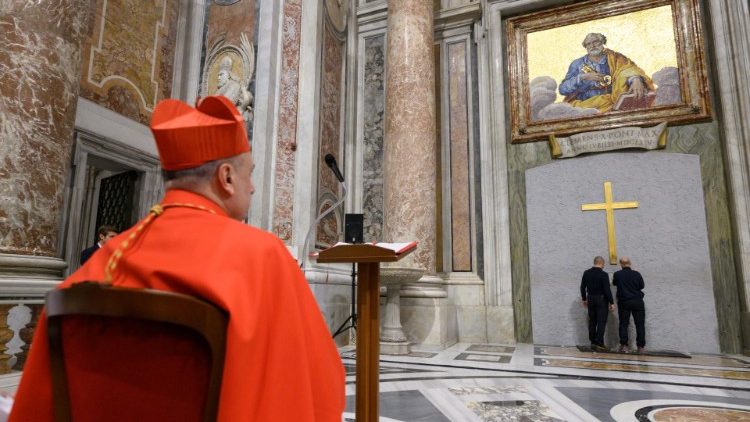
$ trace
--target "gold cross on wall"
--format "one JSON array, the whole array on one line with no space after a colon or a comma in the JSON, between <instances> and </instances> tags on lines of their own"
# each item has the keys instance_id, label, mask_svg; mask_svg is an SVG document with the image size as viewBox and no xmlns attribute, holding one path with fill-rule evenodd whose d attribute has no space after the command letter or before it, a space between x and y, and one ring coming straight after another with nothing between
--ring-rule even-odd
<instances>
[{"instance_id":1,"label":"gold cross on wall","mask_svg":"<svg viewBox=\"0 0 750 422\"><path fill-rule=\"evenodd\" d=\"M612 187L611 182L607 181L604 184L604 193L605 203L585 204L581 206L581 211L606 210L606 218L608 238L609 254L610 264L614 265L617 264L617 256L615 230L614 217L614 209L627 209L638 208L639 204L638 201L612 202Z\"/></svg>"}]
</instances>

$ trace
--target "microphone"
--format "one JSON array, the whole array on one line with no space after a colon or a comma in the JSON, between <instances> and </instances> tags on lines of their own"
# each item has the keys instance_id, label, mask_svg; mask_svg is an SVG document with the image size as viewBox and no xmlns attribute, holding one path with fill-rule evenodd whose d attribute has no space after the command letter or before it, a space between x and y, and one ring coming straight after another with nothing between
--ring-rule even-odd
<instances>
[{"instance_id":1,"label":"microphone","mask_svg":"<svg viewBox=\"0 0 750 422\"><path fill-rule=\"evenodd\" d=\"M339 169L337 165L335 157L331 154L330 153L325 155L325 161L328 166L333 172L336 178L342 183L344 182L344 178Z\"/></svg>"},{"instance_id":2,"label":"microphone","mask_svg":"<svg viewBox=\"0 0 750 422\"><path fill-rule=\"evenodd\" d=\"M337 165L335 158L332 154L327 154L324 158L325 162L331 169L338 180L341 184L343 191L343 193L339 201L334 204L324 212L318 216L310 227L308 231L303 244L301 256L299 257L300 263L300 268L304 270L310 241L317 226L322 219L331 213L335 211L335 209L343 204L347 195L347 188L342 175Z\"/></svg>"}]
</instances>

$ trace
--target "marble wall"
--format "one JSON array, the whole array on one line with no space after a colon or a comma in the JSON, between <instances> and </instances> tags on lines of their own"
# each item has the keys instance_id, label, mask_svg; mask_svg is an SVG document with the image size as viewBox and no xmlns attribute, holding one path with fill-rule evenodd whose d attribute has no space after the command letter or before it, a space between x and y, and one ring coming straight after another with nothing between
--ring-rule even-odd
<instances>
[{"instance_id":1,"label":"marble wall","mask_svg":"<svg viewBox=\"0 0 750 422\"><path fill-rule=\"evenodd\" d=\"M713 295L719 327L719 340L721 352L740 352L741 341L739 327L739 308L737 280L732 247L733 243L722 152L717 122L670 127L666 152L678 152L698 155L700 159L702 188L705 201ZM527 143L507 146L509 171L508 178L510 201L510 221L514 308L518 341L532 342L530 284L527 229L525 170L552 162L548 146L545 142ZM661 154L656 151L646 154Z\"/></svg>"},{"instance_id":2,"label":"marble wall","mask_svg":"<svg viewBox=\"0 0 750 422\"><path fill-rule=\"evenodd\" d=\"M208 13L208 22L206 36L206 46L210 47L216 43L219 39L223 39L228 43L239 45L241 42L241 35L243 32L248 35L250 41L254 41L255 25L256 20L255 13L255 8L256 0L241 0L236 3L226 6L211 2Z\"/></svg>"},{"instance_id":3,"label":"marble wall","mask_svg":"<svg viewBox=\"0 0 750 422\"><path fill-rule=\"evenodd\" d=\"M83 51L83 66L81 78L81 96L131 119L148 124L154 106L160 99L171 97L174 58L177 28L178 0L156 0L146 7L138 0L96 0L93 12L93 20Z\"/></svg>"},{"instance_id":4,"label":"marble wall","mask_svg":"<svg viewBox=\"0 0 750 422\"><path fill-rule=\"evenodd\" d=\"M4 2L0 16L0 31L3 35L0 53L0 174L0 253L56 257L65 177L69 164L81 65L81 44L88 27L87 1L81 0L46 0L35 2Z\"/></svg>"},{"instance_id":5,"label":"marble wall","mask_svg":"<svg viewBox=\"0 0 750 422\"><path fill-rule=\"evenodd\" d=\"M345 43L332 26L326 23L323 33L323 56L320 93L320 141L318 153L318 189L317 210L319 214L338 200L340 196L340 185L333 173L326 165L324 157L328 154L332 154L337 159L339 167L343 169L343 151L341 127L343 93L342 89L343 65L345 50ZM317 229L315 245L334 245L341 237L339 232L343 229L343 212L340 207L321 221Z\"/></svg>"},{"instance_id":6,"label":"marble wall","mask_svg":"<svg viewBox=\"0 0 750 422\"><path fill-rule=\"evenodd\" d=\"M646 341L650 349L711 353L719 353L718 324L716 316L707 231L699 158L694 154L626 152L620 151L556 161L526 171L526 189L533 338L535 344L588 344L587 312L580 304L580 278L583 271L591 267L594 255L607 256L608 243L606 217L603 211L581 211L581 204L600 203L604 201L603 183L611 182L612 201L638 201L637 208L614 210L616 256L628 256L645 279ZM618 344L617 317L613 314L609 319L605 342L612 347ZM610 275L621 268L610 264L604 267Z\"/></svg>"},{"instance_id":7,"label":"marble wall","mask_svg":"<svg viewBox=\"0 0 750 422\"><path fill-rule=\"evenodd\" d=\"M278 117L278 133L276 141L276 157L274 183L275 187L274 195L273 220L272 232L288 244L292 243L293 231L294 182L295 170L295 152L297 148L297 141L296 136L297 128L298 92L301 16L301 0L288 0L284 2L282 37L282 52Z\"/></svg>"},{"instance_id":8,"label":"marble wall","mask_svg":"<svg viewBox=\"0 0 750 422\"><path fill-rule=\"evenodd\" d=\"M383 165L384 117L385 99L384 94L385 50L385 35L379 35L365 39L363 100L364 104L363 117L363 162L362 211L364 215L364 242L374 242L382 240L383 214Z\"/></svg>"}]
</instances>

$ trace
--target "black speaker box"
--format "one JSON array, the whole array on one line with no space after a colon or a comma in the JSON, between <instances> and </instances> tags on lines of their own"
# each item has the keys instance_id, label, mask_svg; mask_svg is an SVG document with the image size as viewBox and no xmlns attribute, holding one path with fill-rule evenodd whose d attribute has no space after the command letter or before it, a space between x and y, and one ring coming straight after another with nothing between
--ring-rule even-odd
<instances>
[{"instance_id":1,"label":"black speaker box","mask_svg":"<svg viewBox=\"0 0 750 422\"><path fill-rule=\"evenodd\" d=\"M363 214L345 214L345 219L344 242L354 244L363 243Z\"/></svg>"}]
</instances>

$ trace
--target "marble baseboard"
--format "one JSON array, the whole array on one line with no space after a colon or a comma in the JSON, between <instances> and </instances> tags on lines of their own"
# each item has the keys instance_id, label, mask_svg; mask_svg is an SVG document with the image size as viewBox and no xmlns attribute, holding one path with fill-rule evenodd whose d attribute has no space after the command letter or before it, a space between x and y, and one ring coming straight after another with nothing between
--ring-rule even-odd
<instances>
[{"instance_id":1,"label":"marble baseboard","mask_svg":"<svg viewBox=\"0 0 750 422\"><path fill-rule=\"evenodd\" d=\"M405 334L411 343L432 348L444 349L458 342L458 327L456 307L446 298L421 298L401 297L401 321Z\"/></svg>"},{"instance_id":2,"label":"marble baseboard","mask_svg":"<svg viewBox=\"0 0 750 422\"><path fill-rule=\"evenodd\" d=\"M380 353L384 355L410 355L411 351L410 348L410 344L408 341L400 342L382 341L381 339L380 346Z\"/></svg>"},{"instance_id":3,"label":"marble baseboard","mask_svg":"<svg viewBox=\"0 0 750 422\"><path fill-rule=\"evenodd\" d=\"M514 326L514 311L512 306L486 306L487 343L515 344L516 340Z\"/></svg>"},{"instance_id":4,"label":"marble baseboard","mask_svg":"<svg viewBox=\"0 0 750 422\"><path fill-rule=\"evenodd\" d=\"M334 333L344 322L350 316L351 308L351 287L343 285L331 285L311 284L310 287L321 311L331 332ZM335 338L337 346L341 346L349 344L349 332L340 335Z\"/></svg>"},{"instance_id":5,"label":"marble baseboard","mask_svg":"<svg viewBox=\"0 0 750 422\"><path fill-rule=\"evenodd\" d=\"M741 312L740 315L741 325L742 347L742 353L747 356L750 356L750 312Z\"/></svg>"},{"instance_id":6,"label":"marble baseboard","mask_svg":"<svg viewBox=\"0 0 750 422\"><path fill-rule=\"evenodd\" d=\"M485 304L484 291L484 285L451 285L449 284L445 286L448 296L455 305L460 306L480 306Z\"/></svg>"},{"instance_id":7,"label":"marble baseboard","mask_svg":"<svg viewBox=\"0 0 750 422\"><path fill-rule=\"evenodd\" d=\"M457 306L458 340L463 343L487 343L487 315L485 306Z\"/></svg>"}]
</instances>

